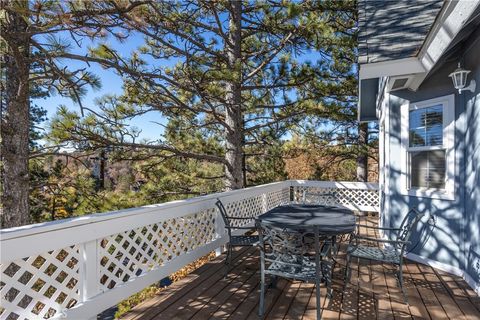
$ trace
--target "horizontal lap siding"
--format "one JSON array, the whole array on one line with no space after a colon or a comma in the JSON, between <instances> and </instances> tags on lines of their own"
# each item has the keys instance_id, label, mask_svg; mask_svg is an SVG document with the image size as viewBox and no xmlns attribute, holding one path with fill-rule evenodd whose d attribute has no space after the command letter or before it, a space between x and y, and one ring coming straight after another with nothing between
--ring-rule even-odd
<instances>
[{"instance_id":1,"label":"horizontal lap siding","mask_svg":"<svg viewBox=\"0 0 480 320\"><path fill-rule=\"evenodd\" d=\"M388 165L390 174L388 180L389 190L384 190L387 194L385 207L389 208L384 217L384 225L397 227L409 208L414 206L433 214L437 219L435 227L428 225L426 217L422 222L412 240L414 244L413 253L427 259L440 262L444 265L454 267L450 270L458 273L467 272L466 278L470 285L480 291L480 137L480 41L476 41L480 37L479 29L465 43L474 44L465 54L463 63L465 68L472 71L468 77L468 85L471 79L477 79L476 93L464 92L460 95L455 91L451 80L448 76L457 66L457 60L451 59L429 76L416 93L405 90L390 92L389 105L390 136L386 138L389 145ZM455 93L455 157L456 163L454 200L445 200L403 195L400 176L402 168L401 151L401 139L400 106L406 102L417 102L444 96Z\"/></svg>"}]
</instances>

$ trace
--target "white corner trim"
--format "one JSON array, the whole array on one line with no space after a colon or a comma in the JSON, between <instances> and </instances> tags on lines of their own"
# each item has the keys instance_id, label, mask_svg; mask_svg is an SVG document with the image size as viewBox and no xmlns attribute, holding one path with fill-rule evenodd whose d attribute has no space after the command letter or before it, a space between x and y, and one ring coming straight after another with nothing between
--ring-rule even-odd
<instances>
[{"instance_id":1,"label":"white corner trim","mask_svg":"<svg viewBox=\"0 0 480 320\"><path fill-rule=\"evenodd\" d=\"M412 74L425 72L424 67L416 57L414 57L401 59L364 64L360 64L359 68L359 79L361 80L374 78L386 76L395 76L407 74Z\"/></svg>"},{"instance_id":2,"label":"white corner trim","mask_svg":"<svg viewBox=\"0 0 480 320\"><path fill-rule=\"evenodd\" d=\"M466 271L457 267L430 259L413 253L408 253L405 257L416 262L424 264L451 274L458 276L463 278L466 282L476 293L476 294L480 296L480 283L475 281Z\"/></svg>"}]
</instances>

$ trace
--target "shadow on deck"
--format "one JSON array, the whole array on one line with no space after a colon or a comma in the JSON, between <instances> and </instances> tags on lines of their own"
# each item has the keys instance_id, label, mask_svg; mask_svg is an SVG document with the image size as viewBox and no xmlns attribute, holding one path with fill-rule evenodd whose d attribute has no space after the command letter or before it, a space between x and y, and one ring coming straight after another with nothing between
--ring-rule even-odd
<instances>
[{"instance_id":1,"label":"shadow on deck","mask_svg":"<svg viewBox=\"0 0 480 320\"><path fill-rule=\"evenodd\" d=\"M326 290L322 285L323 319L404 319L480 319L480 299L470 287L461 278L406 259L405 272L405 284L410 305L404 304L401 292L397 285L393 266L379 264L353 260L352 279L346 290L343 290L343 274L345 266L344 253L347 245L343 245L340 250L337 266L334 275L334 298L325 300ZM156 296L139 305L121 319L164 319L168 320L181 319L258 319L259 281L258 250L251 248L235 251L234 256L236 266L226 278L223 277L223 255L196 270L183 279L173 284ZM314 285L280 279L275 288L270 288L266 295L266 319L315 319L315 298ZM362 217L363 223L376 224L376 218Z\"/></svg>"}]
</instances>

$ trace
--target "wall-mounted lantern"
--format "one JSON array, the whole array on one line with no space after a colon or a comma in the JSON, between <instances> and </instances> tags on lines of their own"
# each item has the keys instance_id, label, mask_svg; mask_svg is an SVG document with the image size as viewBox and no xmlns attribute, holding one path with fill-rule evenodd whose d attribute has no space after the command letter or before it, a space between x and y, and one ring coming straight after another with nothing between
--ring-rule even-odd
<instances>
[{"instance_id":1,"label":"wall-mounted lantern","mask_svg":"<svg viewBox=\"0 0 480 320\"><path fill-rule=\"evenodd\" d=\"M457 89L458 90L460 95L464 90L470 90L468 91L474 92L476 88L476 84L475 80L471 80L469 86L465 87L467 82L467 78L468 74L472 71L462 69L460 63L458 63L458 68L448 76L452 78L452 79L455 89Z\"/></svg>"}]
</instances>

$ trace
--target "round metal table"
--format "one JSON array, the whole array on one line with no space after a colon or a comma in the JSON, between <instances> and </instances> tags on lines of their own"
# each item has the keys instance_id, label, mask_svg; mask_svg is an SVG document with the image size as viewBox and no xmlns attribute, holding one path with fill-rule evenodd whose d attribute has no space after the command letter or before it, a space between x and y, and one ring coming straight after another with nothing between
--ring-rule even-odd
<instances>
[{"instance_id":1,"label":"round metal table","mask_svg":"<svg viewBox=\"0 0 480 320\"><path fill-rule=\"evenodd\" d=\"M332 236L352 233L355 228L356 218L351 210L331 206L317 205L291 204L292 205L285 205L274 208L256 218L263 223L268 223L278 227L290 227L298 229L306 228L304 229L316 228L321 235Z\"/></svg>"}]
</instances>

